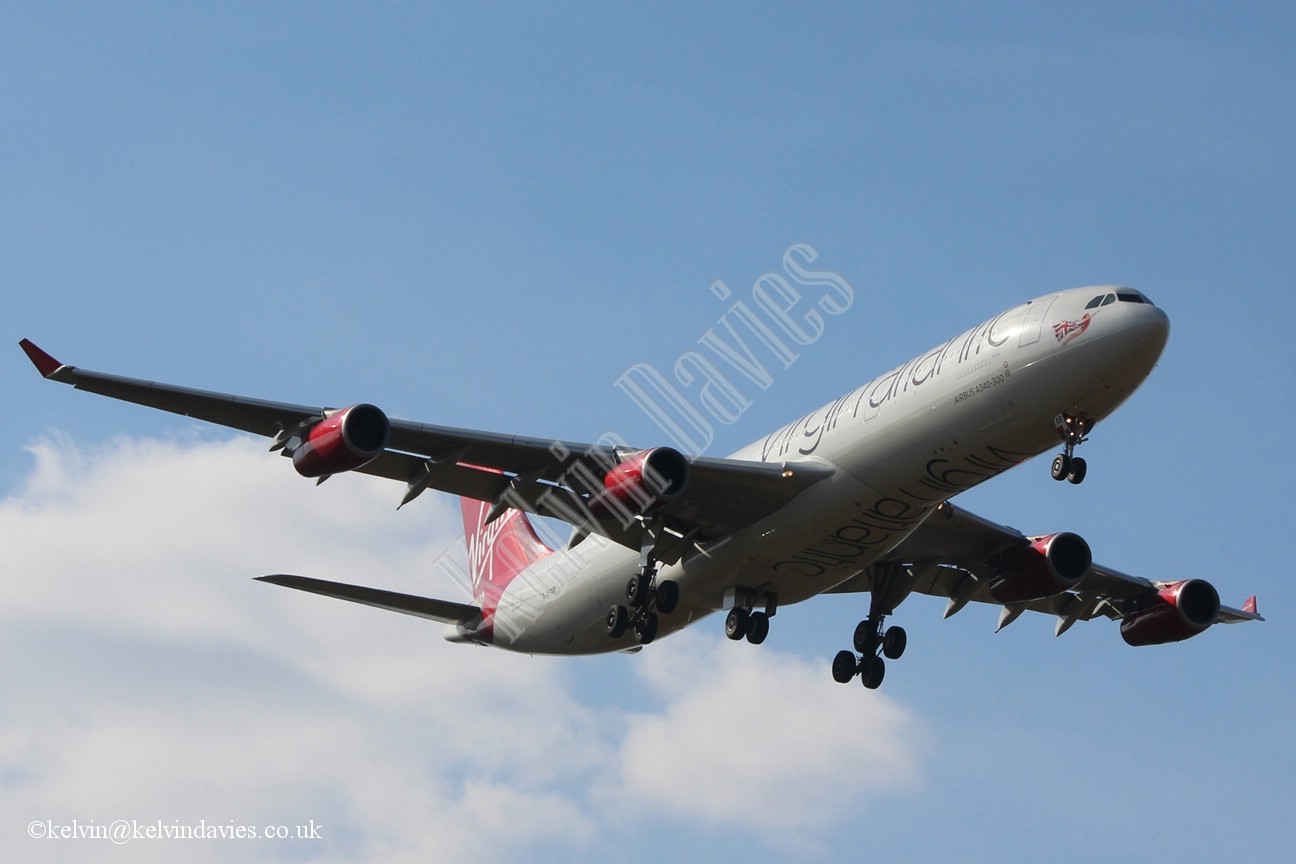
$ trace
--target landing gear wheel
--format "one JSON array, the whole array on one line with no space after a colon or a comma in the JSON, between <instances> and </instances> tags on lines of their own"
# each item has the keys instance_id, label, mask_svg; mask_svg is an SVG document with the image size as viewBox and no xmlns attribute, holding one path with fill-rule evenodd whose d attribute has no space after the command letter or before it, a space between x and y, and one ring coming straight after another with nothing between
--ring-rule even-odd
<instances>
[{"instance_id":1,"label":"landing gear wheel","mask_svg":"<svg viewBox=\"0 0 1296 864\"><path fill-rule=\"evenodd\" d=\"M645 605L651 597L651 574L639 573L631 577L627 584L626 594L630 605L636 609Z\"/></svg>"},{"instance_id":2,"label":"landing gear wheel","mask_svg":"<svg viewBox=\"0 0 1296 864\"><path fill-rule=\"evenodd\" d=\"M677 608L680 594L678 584L673 581L667 580L658 584L656 592L656 609L661 614L668 615Z\"/></svg>"},{"instance_id":3,"label":"landing gear wheel","mask_svg":"<svg viewBox=\"0 0 1296 864\"><path fill-rule=\"evenodd\" d=\"M1070 483L1077 485L1084 481L1087 470L1087 464L1083 458L1077 457L1072 459L1066 478Z\"/></svg>"},{"instance_id":4,"label":"landing gear wheel","mask_svg":"<svg viewBox=\"0 0 1296 864\"><path fill-rule=\"evenodd\" d=\"M883 638L882 649L883 655L888 659L897 660L902 656L907 645L907 632L901 627L895 626L886 630Z\"/></svg>"},{"instance_id":5,"label":"landing gear wheel","mask_svg":"<svg viewBox=\"0 0 1296 864\"><path fill-rule=\"evenodd\" d=\"M750 617L748 611L740 607L734 607L728 613L725 623L725 633L728 638L735 641L740 640L747 634L750 624Z\"/></svg>"},{"instance_id":6,"label":"landing gear wheel","mask_svg":"<svg viewBox=\"0 0 1296 864\"><path fill-rule=\"evenodd\" d=\"M832 675L835 681L842 684L848 684L858 670L858 664L855 656L851 651L842 650L837 653L832 662Z\"/></svg>"},{"instance_id":7,"label":"landing gear wheel","mask_svg":"<svg viewBox=\"0 0 1296 864\"><path fill-rule=\"evenodd\" d=\"M767 614L763 612L753 612L749 616L748 630L746 634L746 638L749 643L755 645L761 644L765 639L768 634L770 625L769 619Z\"/></svg>"},{"instance_id":8,"label":"landing gear wheel","mask_svg":"<svg viewBox=\"0 0 1296 864\"><path fill-rule=\"evenodd\" d=\"M877 624L871 620L864 620L859 623L854 631L853 644L857 652L864 654L872 654L876 652L877 634Z\"/></svg>"},{"instance_id":9,"label":"landing gear wheel","mask_svg":"<svg viewBox=\"0 0 1296 864\"><path fill-rule=\"evenodd\" d=\"M629 625L629 616L628 611L625 606L619 605L614 605L609 610L606 616L605 621L606 628L610 637L614 638L618 638L623 635Z\"/></svg>"},{"instance_id":10,"label":"landing gear wheel","mask_svg":"<svg viewBox=\"0 0 1296 864\"><path fill-rule=\"evenodd\" d=\"M1064 454L1058 454L1052 462L1051 471L1051 475L1055 480L1060 481L1067 479L1072 469L1071 462L1071 458Z\"/></svg>"},{"instance_id":11,"label":"landing gear wheel","mask_svg":"<svg viewBox=\"0 0 1296 864\"><path fill-rule=\"evenodd\" d=\"M867 656L860 663L860 674L864 688L877 689L882 683L885 673L885 663L881 657Z\"/></svg>"},{"instance_id":12,"label":"landing gear wheel","mask_svg":"<svg viewBox=\"0 0 1296 864\"><path fill-rule=\"evenodd\" d=\"M650 612L635 621L633 628L635 639L641 645L646 645L653 641L658 631L658 616L654 613Z\"/></svg>"}]
</instances>

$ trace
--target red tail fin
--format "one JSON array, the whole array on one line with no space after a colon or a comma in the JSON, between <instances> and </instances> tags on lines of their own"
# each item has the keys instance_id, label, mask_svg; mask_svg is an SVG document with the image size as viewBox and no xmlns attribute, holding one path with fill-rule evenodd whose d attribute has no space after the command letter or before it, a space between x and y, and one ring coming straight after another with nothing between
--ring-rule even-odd
<instances>
[{"instance_id":1,"label":"red tail fin","mask_svg":"<svg viewBox=\"0 0 1296 864\"><path fill-rule=\"evenodd\" d=\"M525 514L518 510L510 509L490 523L485 522L491 508L491 503L461 498L473 597L482 607L484 617L492 617L504 588L524 569L552 552L538 537Z\"/></svg>"}]
</instances>

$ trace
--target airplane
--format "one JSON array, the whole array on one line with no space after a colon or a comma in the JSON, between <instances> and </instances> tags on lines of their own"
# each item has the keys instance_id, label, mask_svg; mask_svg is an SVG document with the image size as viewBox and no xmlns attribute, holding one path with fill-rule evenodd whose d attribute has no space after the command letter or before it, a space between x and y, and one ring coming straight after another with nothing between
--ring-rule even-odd
<instances>
[{"instance_id":1,"label":"airplane","mask_svg":"<svg viewBox=\"0 0 1296 864\"><path fill-rule=\"evenodd\" d=\"M667 445L647 449L531 438L392 419L371 403L332 409L259 400L94 372L63 364L26 339L19 343L43 377L84 390L265 436L301 475L320 481L351 470L404 482L403 507L429 488L461 497L473 602L461 603L296 575L266 575L260 581L446 623L446 639L533 654L572 655L635 650L722 610L726 637L759 645L779 607L827 593L868 593L868 613L830 665L834 680L875 689L908 645L905 629L884 623L912 592L947 598L946 618L973 602L1000 605L999 630L1027 611L1056 615L1055 634L1099 616L1118 621L1122 639L1133 647L1182 641L1218 624L1261 620L1254 595L1238 609L1222 605L1216 588L1202 578L1148 580L1094 562L1089 543L1072 531L1029 536L950 503L952 497L1061 444L1049 471L1055 480L1081 483L1088 466L1074 451L1151 374L1169 337L1169 317L1145 295L1127 287L1097 286L1060 291L1014 306L725 457L687 456ZM542 543L527 514L567 521L573 532L564 549Z\"/></svg>"}]
</instances>

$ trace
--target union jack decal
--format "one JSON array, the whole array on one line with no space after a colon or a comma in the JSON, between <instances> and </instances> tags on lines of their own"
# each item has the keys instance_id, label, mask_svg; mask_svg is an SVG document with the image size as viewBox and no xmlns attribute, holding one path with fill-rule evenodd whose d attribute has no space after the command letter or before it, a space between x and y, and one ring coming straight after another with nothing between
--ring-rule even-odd
<instances>
[{"instance_id":1,"label":"union jack decal","mask_svg":"<svg viewBox=\"0 0 1296 864\"><path fill-rule=\"evenodd\" d=\"M1082 319L1078 321L1069 320L1056 323L1053 326L1055 337L1059 343L1065 343L1078 336L1087 329L1092 319L1090 314L1086 313Z\"/></svg>"}]
</instances>

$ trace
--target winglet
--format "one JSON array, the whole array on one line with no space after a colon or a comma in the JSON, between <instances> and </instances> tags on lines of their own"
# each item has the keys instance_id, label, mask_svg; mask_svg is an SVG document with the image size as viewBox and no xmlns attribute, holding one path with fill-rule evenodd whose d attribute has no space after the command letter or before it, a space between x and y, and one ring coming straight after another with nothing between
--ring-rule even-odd
<instances>
[{"instance_id":1,"label":"winglet","mask_svg":"<svg viewBox=\"0 0 1296 864\"><path fill-rule=\"evenodd\" d=\"M1257 597L1253 594L1243 605L1243 611L1254 615L1258 615L1257 604Z\"/></svg>"},{"instance_id":2,"label":"winglet","mask_svg":"<svg viewBox=\"0 0 1296 864\"><path fill-rule=\"evenodd\" d=\"M19 344L43 377L50 378L64 365L52 357L28 339L22 339Z\"/></svg>"}]
</instances>

